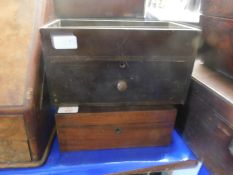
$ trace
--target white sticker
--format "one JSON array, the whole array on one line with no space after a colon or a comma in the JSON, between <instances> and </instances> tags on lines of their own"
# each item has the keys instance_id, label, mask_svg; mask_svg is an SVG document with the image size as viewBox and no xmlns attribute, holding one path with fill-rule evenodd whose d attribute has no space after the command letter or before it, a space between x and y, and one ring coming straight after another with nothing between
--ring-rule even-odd
<instances>
[{"instance_id":1,"label":"white sticker","mask_svg":"<svg viewBox=\"0 0 233 175\"><path fill-rule=\"evenodd\" d=\"M71 34L72 35L52 35L51 37L51 41L54 48L55 49L76 49L78 48L77 37Z\"/></svg>"},{"instance_id":2,"label":"white sticker","mask_svg":"<svg viewBox=\"0 0 233 175\"><path fill-rule=\"evenodd\" d=\"M79 107L77 106L73 106L71 107L59 107L58 112L59 113L78 113Z\"/></svg>"}]
</instances>

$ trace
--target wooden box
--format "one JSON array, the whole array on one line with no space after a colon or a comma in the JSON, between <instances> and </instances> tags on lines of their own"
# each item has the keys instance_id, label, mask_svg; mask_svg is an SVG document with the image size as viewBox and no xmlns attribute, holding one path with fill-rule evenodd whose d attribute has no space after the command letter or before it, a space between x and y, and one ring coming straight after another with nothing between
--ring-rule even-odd
<instances>
[{"instance_id":1,"label":"wooden box","mask_svg":"<svg viewBox=\"0 0 233 175\"><path fill-rule=\"evenodd\" d=\"M60 147L62 151L85 150L131 147L152 146L157 146L168 145L171 140L171 135L176 116L176 108L152 109L148 109L148 107L142 110L138 110L128 107L124 110L118 108L112 109L106 108L92 108L84 107L80 108L80 112L75 114L56 114L56 124Z\"/></svg>"},{"instance_id":2,"label":"wooden box","mask_svg":"<svg viewBox=\"0 0 233 175\"><path fill-rule=\"evenodd\" d=\"M195 55L194 42L199 33L198 29L176 23L148 21L140 20L114 20L100 19L96 20L80 19L74 20L57 20L41 28L41 33L43 52L45 57L46 73L48 81L50 94L54 104L58 106L62 104L67 104L90 105L95 106L118 105L177 104L184 103L189 84ZM56 37L71 37L77 39L77 49L57 49L56 43L54 43Z\"/></svg>"},{"instance_id":3,"label":"wooden box","mask_svg":"<svg viewBox=\"0 0 233 175\"><path fill-rule=\"evenodd\" d=\"M211 68L220 72L233 79L233 19L205 16L201 16L201 24L203 32L202 33L204 41L204 45L201 51L201 56L205 64L206 65Z\"/></svg>"},{"instance_id":4,"label":"wooden box","mask_svg":"<svg viewBox=\"0 0 233 175\"><path fill-rule=\"evenodd\" d=\"M204 163L213 175L227 175L232 174L233 170L233 151L232 153L233 145L232 143L233 139L233 82L219 74L203 66L204 65L197 64L194 69L193 80L191 86L190 97L189 95L186 111L187 120L184 132L184 136L187 142L191 147L192 149Z\"/></svg>"},{"instance_id":5,"label":"wooden box","mask_svg":"<svg viewBox=\"0 0 233 175\"><path fill-rule=\"evenodd\" d=\"M39 34L38 27L44 20L44 7L46 3L45 1L38 2L33 0L29 1L12 1L2 0L1 3L2 6L0 18L1 22L0 26L2 30L0 35L1 45L0 54L1 58L0 69L0 82L1 86L0 95L0 168L7 167L29 167L41 165L45 161L48 151L48 147L52 138L52 133L54 121L54 117L50 113L48 90L45 84L43 67L41 63L41 52L39 42Z\"/></svg>"}]
</instances>

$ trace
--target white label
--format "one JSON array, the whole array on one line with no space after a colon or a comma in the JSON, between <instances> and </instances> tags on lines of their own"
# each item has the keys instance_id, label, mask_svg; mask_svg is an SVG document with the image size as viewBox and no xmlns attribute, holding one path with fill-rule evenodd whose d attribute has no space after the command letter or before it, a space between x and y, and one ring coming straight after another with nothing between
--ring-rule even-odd
<instances>
[{"instance_id":1,"label":"white label","mask_svg":"<svg viewBox=\"0 0 233 175\"><path fill-rule=\"evenodd\" d=\"M75 36L71 34L72 35L52 35L51 37L51 41L54 48L55 49L77 49L78 47L77 39L76 36Z\"/></svg>"},{"instance_id":2,"label":"white label","mask_svg":"<svg viewBox=\"0 0 233 175\"><path fill-rule=\"evenodd\" d=\"M59 107L58 112L59 113L78 113L79 107L77 106L73 106L71 107Z\"/></svg>"}]
</instances>

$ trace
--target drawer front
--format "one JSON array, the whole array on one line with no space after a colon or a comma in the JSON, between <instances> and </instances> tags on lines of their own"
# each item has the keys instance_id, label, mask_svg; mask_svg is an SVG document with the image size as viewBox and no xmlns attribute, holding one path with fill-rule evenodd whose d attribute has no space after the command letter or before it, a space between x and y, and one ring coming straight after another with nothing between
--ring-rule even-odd
<instances>
[{"instance_id":1,"label":"drawer front","mask_svg":"<svg viewBox=\"0 0 233 175\"><path fill-rule=\"evenodd\" d=\"M55 104L59 105L63 103L67 103L86 104L90 105L101 104L105 105L110 103L139 104L170 104L183 103L186 95L186 91L189 84L189 79L191 72L191 65L184 61L160 61L155 61L77 61L57 62L49 64L47 68L47 76L49 84L50 93Z\"/></svg>"},{"instance_id":2,"label":"drawer front","mask_svg":"<svg viewBox=\"0 0 233 175\"><path fill-rule=\"evenodd\" d=\"M59 141L62 150L66 151L75 150L102 149L111 148L136 147L145 146L152 146L165 145L170 143L171 135L175 119L176 114L176 110L172 109L168 110L146 111L117 112L93 113L83 113L71 115L72 114L61 115L57 115L56 118L57 129Z\"/></svg>"}]
</instances>

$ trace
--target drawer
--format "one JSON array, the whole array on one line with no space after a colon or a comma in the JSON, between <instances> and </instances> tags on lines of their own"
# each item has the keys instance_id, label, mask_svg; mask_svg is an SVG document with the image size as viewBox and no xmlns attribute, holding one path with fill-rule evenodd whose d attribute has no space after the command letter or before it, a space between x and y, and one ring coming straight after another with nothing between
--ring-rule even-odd
<instances>
[{"instance_id":1,"label":"drawer","mask_svg":"<svg viewBox=\"0 0 233 175\"><path fill-rule=\"evenodd\" d=\"M192 64L183 60L177 60L175 61L158 61L160 60L144 61L137 60L131 61L91 61L93 60L86 61L68 60L65 62L54 62L47 67L47 76L49 87L54 104L59 105L66 103L70 104L74 103L80 105L95 105L118 104L172 104L183 103L186 96L186 92L189 85L189 81L190 77Z\"/></svg>"},{"instance_id":2,"label":"drawer","mask_svg":"<svg viewBox=\"0 0 233 175\"><path fill-rule=\"evenodd\" d=\"M155 146L166 145L170 143L171 138L171 134L174 124L176 115L176 111L173 107L168 109L162 109L152 110L138 111L98 112L88 112L73 114L57 114L56 118L56 122L59 142L61 150L65 151L80 150L102 149L111 148L137 147L144 146Z\"/></svg>"}]
</instances>

